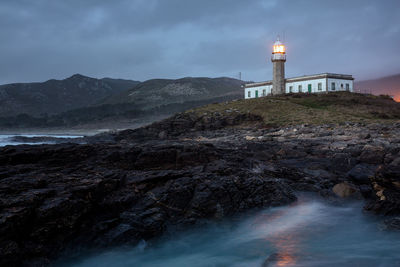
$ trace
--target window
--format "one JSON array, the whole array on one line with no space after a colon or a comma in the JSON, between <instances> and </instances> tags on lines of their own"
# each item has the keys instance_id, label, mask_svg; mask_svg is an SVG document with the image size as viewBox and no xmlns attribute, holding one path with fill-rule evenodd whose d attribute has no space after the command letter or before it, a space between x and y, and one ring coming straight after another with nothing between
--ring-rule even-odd
<instances>
[{"instance_id":1,"label":"window","mask_svg":"<svg viewBox=\"0 0 400 267\"><path fill-rule=\"evenodd\" d=\"M251 91L248 91L248 96L250 99L251 95Z\"/></svg>"},{"instance_id":2,"label":"window","mask_svg":"<svg viewBox=\"0 0 400 267\"><path fill-rule=\"evenodd\" d=\"M318 90L321 91L322 89L322 83L318 83Z\"/></svg>"},{"instance_id":3,"label":"window","mask_svg":"<svg viewBox=\"0 0 400 267\"><path fill-rule=\"evenodd\" d=\"M335 85L335 84L333 81L331 84L331 90L336 90Z\"/></svg>"},{"instance_id":4,"label":"window","mask_svg":"<svg viewBox=\"0 0 400 267\"><path fill-rule=\"evenodd\" d=\"M263 89L263 91L262 95L265 96L266 96L266 89Z\"/></svg>"},{"instance_id":5,"label":"window","mask_svg":"<svg viewBox=\"0 0 400 267\"><path fill-rule=\"evenodd\" d=\"M343 84L341 84L341 88L343 91L344 86L343 88Z\"/></svg>"},{"instance_id":6,"label":"window","mask_svg":"<svg viewBox=\"0 0 400 267\"><path fill-rule=\"evenodd\" d=\"M298 91L301 92L302 92L302 85L298 85Z\"/></svg>"},{"instance_id":7,"label":"window","mask_svg":"<svg viewBox=\"0 0 400 267\"><path fill-rule=\"evenodd\" d=\"M349 85L350 84L346 83L346 90L349 91L350 89Z\"/></svg>"},{"instance_id":8,"label":"window","mask_svg":"<svg viewBox=\"0 0 400 267\"><path fill-rule=\"evenodd\" d=\"M293 91L293 86L289 86L289 93L292 93Z\"/></svg>"}]
</instances>

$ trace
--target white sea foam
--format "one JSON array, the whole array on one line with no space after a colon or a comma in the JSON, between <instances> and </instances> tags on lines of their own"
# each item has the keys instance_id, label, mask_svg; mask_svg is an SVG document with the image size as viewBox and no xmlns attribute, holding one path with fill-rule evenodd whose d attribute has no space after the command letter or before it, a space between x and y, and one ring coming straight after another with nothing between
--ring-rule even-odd
<instances>
[{"instance_id":1,"label":"white sea foam","mask_svg":"<svg viewBox=\"0 0 400 267\"><path fill-rule=\"evenodd\" d=\"M29 144L33 144L31 145L38 144L50 144L54 143L53 141L45 142L31 142L33 143L27 142L24 143L20 142L16 142L11 139L16 136L29 137L45 137L47 136L57 138L77 138L82 137L84 136L72 135L51 135L39 134L41 135L29 134L24 135L20 134L22 135L0 135L0 147L8 145L12 145Z\"/></svg>"}]
</instances>

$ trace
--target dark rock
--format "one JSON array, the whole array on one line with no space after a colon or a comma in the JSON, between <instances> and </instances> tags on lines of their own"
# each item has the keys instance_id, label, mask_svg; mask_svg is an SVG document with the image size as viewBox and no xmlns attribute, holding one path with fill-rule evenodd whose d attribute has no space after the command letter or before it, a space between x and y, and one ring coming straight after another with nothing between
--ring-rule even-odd
<instances>
[{"instance_id":1,"label":"dark rock","mask_svg":"<svg viewBox=\"0 0 400 267\"><path fill-rule=\"evenodd\" d=\"M364 134L360 134L358 137L361 139L370 139L371 137L370 133L362 133Z\"/></svg>"},{"instance_id":2,"label":"dark rock","mask_svg":"<svg viewBox=\"0 0 400 267\"><path fill-rule=\"evenodd\" d=\"M372 187L370 186L372 185L360 185L359 188L361 194L364 198L369 199L370 199L374 197L374 192Z\"/></svg>"},{"instance_id":3,"label":"dark rock","mask_svg":"<svg viewBox=\"0 0 400 267\"><path fill-rule=\"evenodd\" d=\"M400 167L398 166L386 165L388 166L380 166L375 175L371 180L372 185L375 192L375 201L370 202L365 208L368 210L372 211L386 215L395 215L400 214Z\"/></svg>"},{"instance_id":4,"label":"dark rock","mask_svg":"<svg viewBox=\"0 0 400 267\"><path fill-rule=\"evenodd\" d=\"M348 173L347 171L347 175L351 180L352 181L357 184L369 184L370 182L370 178L374 176L376 168L378 168L374 165L364 164L358 164L352 168Z\"/></svg>"},{"instance_id":5,"label":"dark rock","mask_svg":"<svg viewBox=\"0 0 400 267\"><path fill-rule=\"evenodd\" d=\"M353 158L352 158L350 154L341 152L339 153L335 153L333 154L331 159L333 170L333 171L338 172L346 172L350 170L356 164L356 160Z\"/></svg>"},{"instance_id":6,"label":"dark rock","mask_svg":"<svg viewBox=\"0 0 400 267\"><path fill-rule=\"evenodd\" d=\"M374 164L378 164L382 163L385 155L385 153L384 149L380 147L366 146L365 146L359 158L360 161L365 163Z\"/></svg>"},{"instance_id":7,"label":"dark rock","mask_svg":"<svg viewBox=\"0 0 400 267\"><path fill-rule=\"evenodd\" d=\"M339 195L361 195L369 201L364 209L390 215L400 214L400 164L397 159L400 146L383 138L366 140L351 140L348 136L357 136L361 130L353 125L323 127L308 125L300 128L300 132L306 134L306 138L299 138L291 128L280 129L264 125L260 116L233 112L201 115L187 112L136 130L127 130L106 136L85 145L73 144L44 145L32 146L25 145L0 148L0 265L16 265L32 262L47 264L69 249L77 247L82 249L129 244L161 235L169 226L183 227L197 222L201 219L216 219L249 209L287 204L296 200L295 191L308 191L315 192L328 199L339 201L331 189L339 183ZM362 128L373 136L380 136L381 125L375 125L373 129ZM246 140L246 136L255 137L250 141ZM324 136L323 131L333 134ZM346 133L342 137L336 133Z\"/></svg>"},{"instance_id":8,"label":"dark rock","mask_svg":"<svg viewBox=\"0 0 400 267\"><path fill-rule=\"evenodd\" d=\"M385 229L389 230L393 230L400 231L400 217L394 217L396 218L392 218L384 220L384 223Z\"/></svg>"}]
</instances>

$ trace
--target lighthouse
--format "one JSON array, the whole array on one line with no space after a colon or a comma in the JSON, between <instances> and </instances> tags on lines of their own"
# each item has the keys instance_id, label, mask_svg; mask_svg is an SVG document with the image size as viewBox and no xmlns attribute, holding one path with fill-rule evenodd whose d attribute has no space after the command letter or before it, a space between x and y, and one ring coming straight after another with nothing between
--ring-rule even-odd
<instances>
[{"instance_id":1,"label":"lighthouse","mask_svg":"<svg viewBox=\"0 0 400 267\"><path fill-rule=\"evenodd\" d=\"M286 55L285 48L284 44L280 42L279 37L278 37L276 42L275 42L273 46L273 50L271 60L273 64L273 73L272 92L270 92L274 95L283 94L285 93L285 67Z\"/></svg>"},{"instance_id":2,"label":"lighthouse","mask_svg":"<svg viewBox=\"0 0 400 267\"><path fill-rule=\"evenodd\" d=\"M325 93L343 91L353 92L354 88L354 79L352 75L331 73L323 73L289 78L285 78L286 49L284 44L280 41L279 36L273 45L271 60L273 65L273 79L266 81L246 84L244 88L244 98L247 99L270 96L275 95L280 95L288 93Z\"/></svg>"}]
</instances>

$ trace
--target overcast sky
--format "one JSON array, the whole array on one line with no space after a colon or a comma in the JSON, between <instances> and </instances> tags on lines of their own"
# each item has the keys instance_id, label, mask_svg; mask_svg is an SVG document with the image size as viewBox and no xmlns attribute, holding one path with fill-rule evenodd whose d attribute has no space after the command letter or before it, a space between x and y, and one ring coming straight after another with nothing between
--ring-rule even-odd
<instances>
[{"instance_id":1,"label":"overcast sky","mask_svg":"<svg viewBox=\"0 0 400 267\"><path fill-rule=\"evenodd\" d=\"M132 79L141 81L154 78L177 78L189 76L217 77L222 76L237 77L240 71L244 80L262 81L272 79L272 65L270 61L271 47L278 33L287 45L286 77L328 72L352 74L359 80L400 73L400 0L345 0L302 0L263 0L230 0L51 0L0 0L0 83L43 81L53 78L62 79L76 73L98 78L105 77Z\"/></svg>"}]
</instances>

